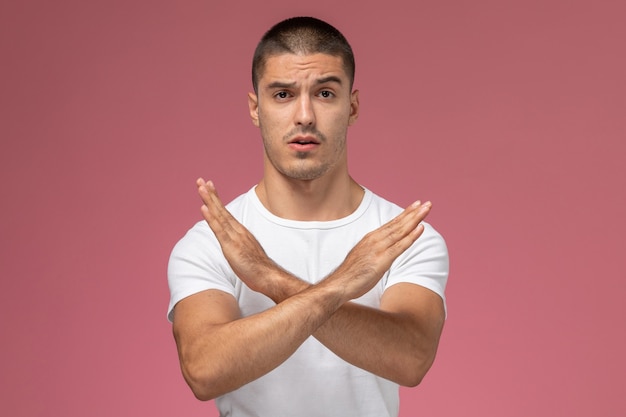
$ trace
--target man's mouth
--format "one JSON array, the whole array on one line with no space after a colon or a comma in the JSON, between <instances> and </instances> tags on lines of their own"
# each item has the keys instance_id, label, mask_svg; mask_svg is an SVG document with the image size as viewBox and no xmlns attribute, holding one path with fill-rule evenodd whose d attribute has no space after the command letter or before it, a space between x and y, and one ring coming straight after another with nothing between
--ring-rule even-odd
<instances>
[{"instance_id":1,"label":"man's mouth","mask_svg":"<svg viewBox=\"0 0 626 417\"><path fill-rule=\"evenodd\" d=\"M292 144L305 145L309 145L311 144L316 145L320 143L316 138L312 137L298 137L293 139L288 143Z\"/></svg>"},{"instance_id":2,"label":"man's mouth","mask_svg":"<svg viewBox=\"0 0 626 417\"><path fill-rule=\"evenodd\" d=\"M293 150L300 152L307 152L312 151L320 145L320 141L314 137L310 136L304 137L298 137L294 138L288 142L289 147Z\"/></svg>"}]
</instances>

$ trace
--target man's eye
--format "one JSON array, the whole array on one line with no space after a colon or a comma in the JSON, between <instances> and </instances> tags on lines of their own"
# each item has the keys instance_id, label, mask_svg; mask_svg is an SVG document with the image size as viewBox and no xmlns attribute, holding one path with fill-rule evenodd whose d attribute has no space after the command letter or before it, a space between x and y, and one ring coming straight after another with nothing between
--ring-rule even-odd
<instances>
[{"instance_id":1,"label":"man's eye","mask_svg":"<svg viewBox=\"0 0 626 417\"><path fill-rule=\"evenodd\" d=\"M277 93L276 92L275 97L280 99L284 99L288 97L288 93L284 91L281 91Z\"/></svg>"},{"instance_id":2,"label":"man's eye","mask_svg":"<svg viewBox=\"0 0 626 417\"><path fill-rule=\"evenodd\" d=\"M324 90L320 92L320 96L324 98L331 98L333 95L333 93L327 90Z\"/></svg>"}]
</instances>

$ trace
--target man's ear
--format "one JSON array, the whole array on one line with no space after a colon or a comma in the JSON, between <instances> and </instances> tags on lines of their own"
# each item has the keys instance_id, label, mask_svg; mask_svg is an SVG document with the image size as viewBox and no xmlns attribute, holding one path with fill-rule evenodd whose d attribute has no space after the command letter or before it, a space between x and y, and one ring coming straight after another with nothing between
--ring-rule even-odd
<instances>
[{"instance_id":1,"label":"man's ear","mask_svg":"<svg viewBox=\"0 0 626 417\"><path fill-rule=\"evenodd\" d=\"M254 93L249 91L248 96L248 100L249 110L252 121L253 124L257 127L259 127L258 104L258 96Z\"/></svg>"},{"instance_id":2,"label":"man's ear","mask_svg":"<svg viewBox=\"0 0 626 417\"><path fill-rule=\"evenodd\" d=\"M352 125L358 119L359 109L359 92L358 90L354 90L351 95L351 109L349 121L349 125Z\"/></svg>"}]
</instances>

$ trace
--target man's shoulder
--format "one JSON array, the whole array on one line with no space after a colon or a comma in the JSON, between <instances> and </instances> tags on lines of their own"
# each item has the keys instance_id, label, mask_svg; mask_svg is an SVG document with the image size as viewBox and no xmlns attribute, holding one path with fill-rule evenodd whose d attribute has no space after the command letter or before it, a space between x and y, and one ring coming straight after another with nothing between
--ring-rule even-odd
<instances>
[{"instance_id":1,"label":"man's shoulder","mask_svg":"<svg viewBox=\"0 0 626 417\"><path fill-rule=\"evenodd\" d=\"M250 208L254 203L254 187L248 191L241 194L235 198L225 205L226 209L238 220L241 221L241 218L244 212L250 209Z\"/></svg>"},{"instance_id":2,"label":"man's shoulder","mask_svg":"<svg viewBox=\"0 0 626 417\"><path fill-rule=\"evenodd\" d=\"M378 216L383 224L400 214L404 209L404 208L395 203L384 198L370 191L371 197L370 210ZM441 239L442 237L432 225L425 221L423 221L425 228L423 235Z\"/></svg>"},{"instance_id":3,"label":"man's shoulder","mask_svg":"<svg viewBox=\"0 0 626 417\"><path fill-rule=\"evenodd\" d=\"M375 193L365 188L365 198L368 199L368 206L367 211L380 217L381 221L385 222L398 215L403 209L398 205Z\"/></svg>"}]
</instances>

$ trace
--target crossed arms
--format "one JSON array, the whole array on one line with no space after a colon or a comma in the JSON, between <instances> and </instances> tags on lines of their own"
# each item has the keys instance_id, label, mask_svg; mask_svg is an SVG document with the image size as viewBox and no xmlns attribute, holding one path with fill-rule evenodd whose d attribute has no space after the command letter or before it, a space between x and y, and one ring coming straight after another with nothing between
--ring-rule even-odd
<instances>
[{"instance_id":1,"label":"crossed arms","mask_svg":"<svg viewBox=\"0 0 626 417\"><path fill-rule=\"evenodd\" d=\"M175 307L173 327L183 374L197 399L208 400L229 392L271 371L292 355L311 334L338 356L356 366L402 385L413 386L419 384L434 360L444 321L444 306L440 296L422 286L406 283L397 284L384 291L379 310L349 302L369 291L389 268L394 260L410 246L424 232L421 223L430 210L430 204L414 203L391 221L366 235L349 253L342 264L318 284L311 285L290 274L272 261L249 231L229 214L221 202L213 185L199 179L198 190L204 203L202 213L217 238L232 269L247 286L271 298L277 305L256 315L242 317L234 297L219 290L207 290L181 300Z\"/></svg>"}]
</instances>

